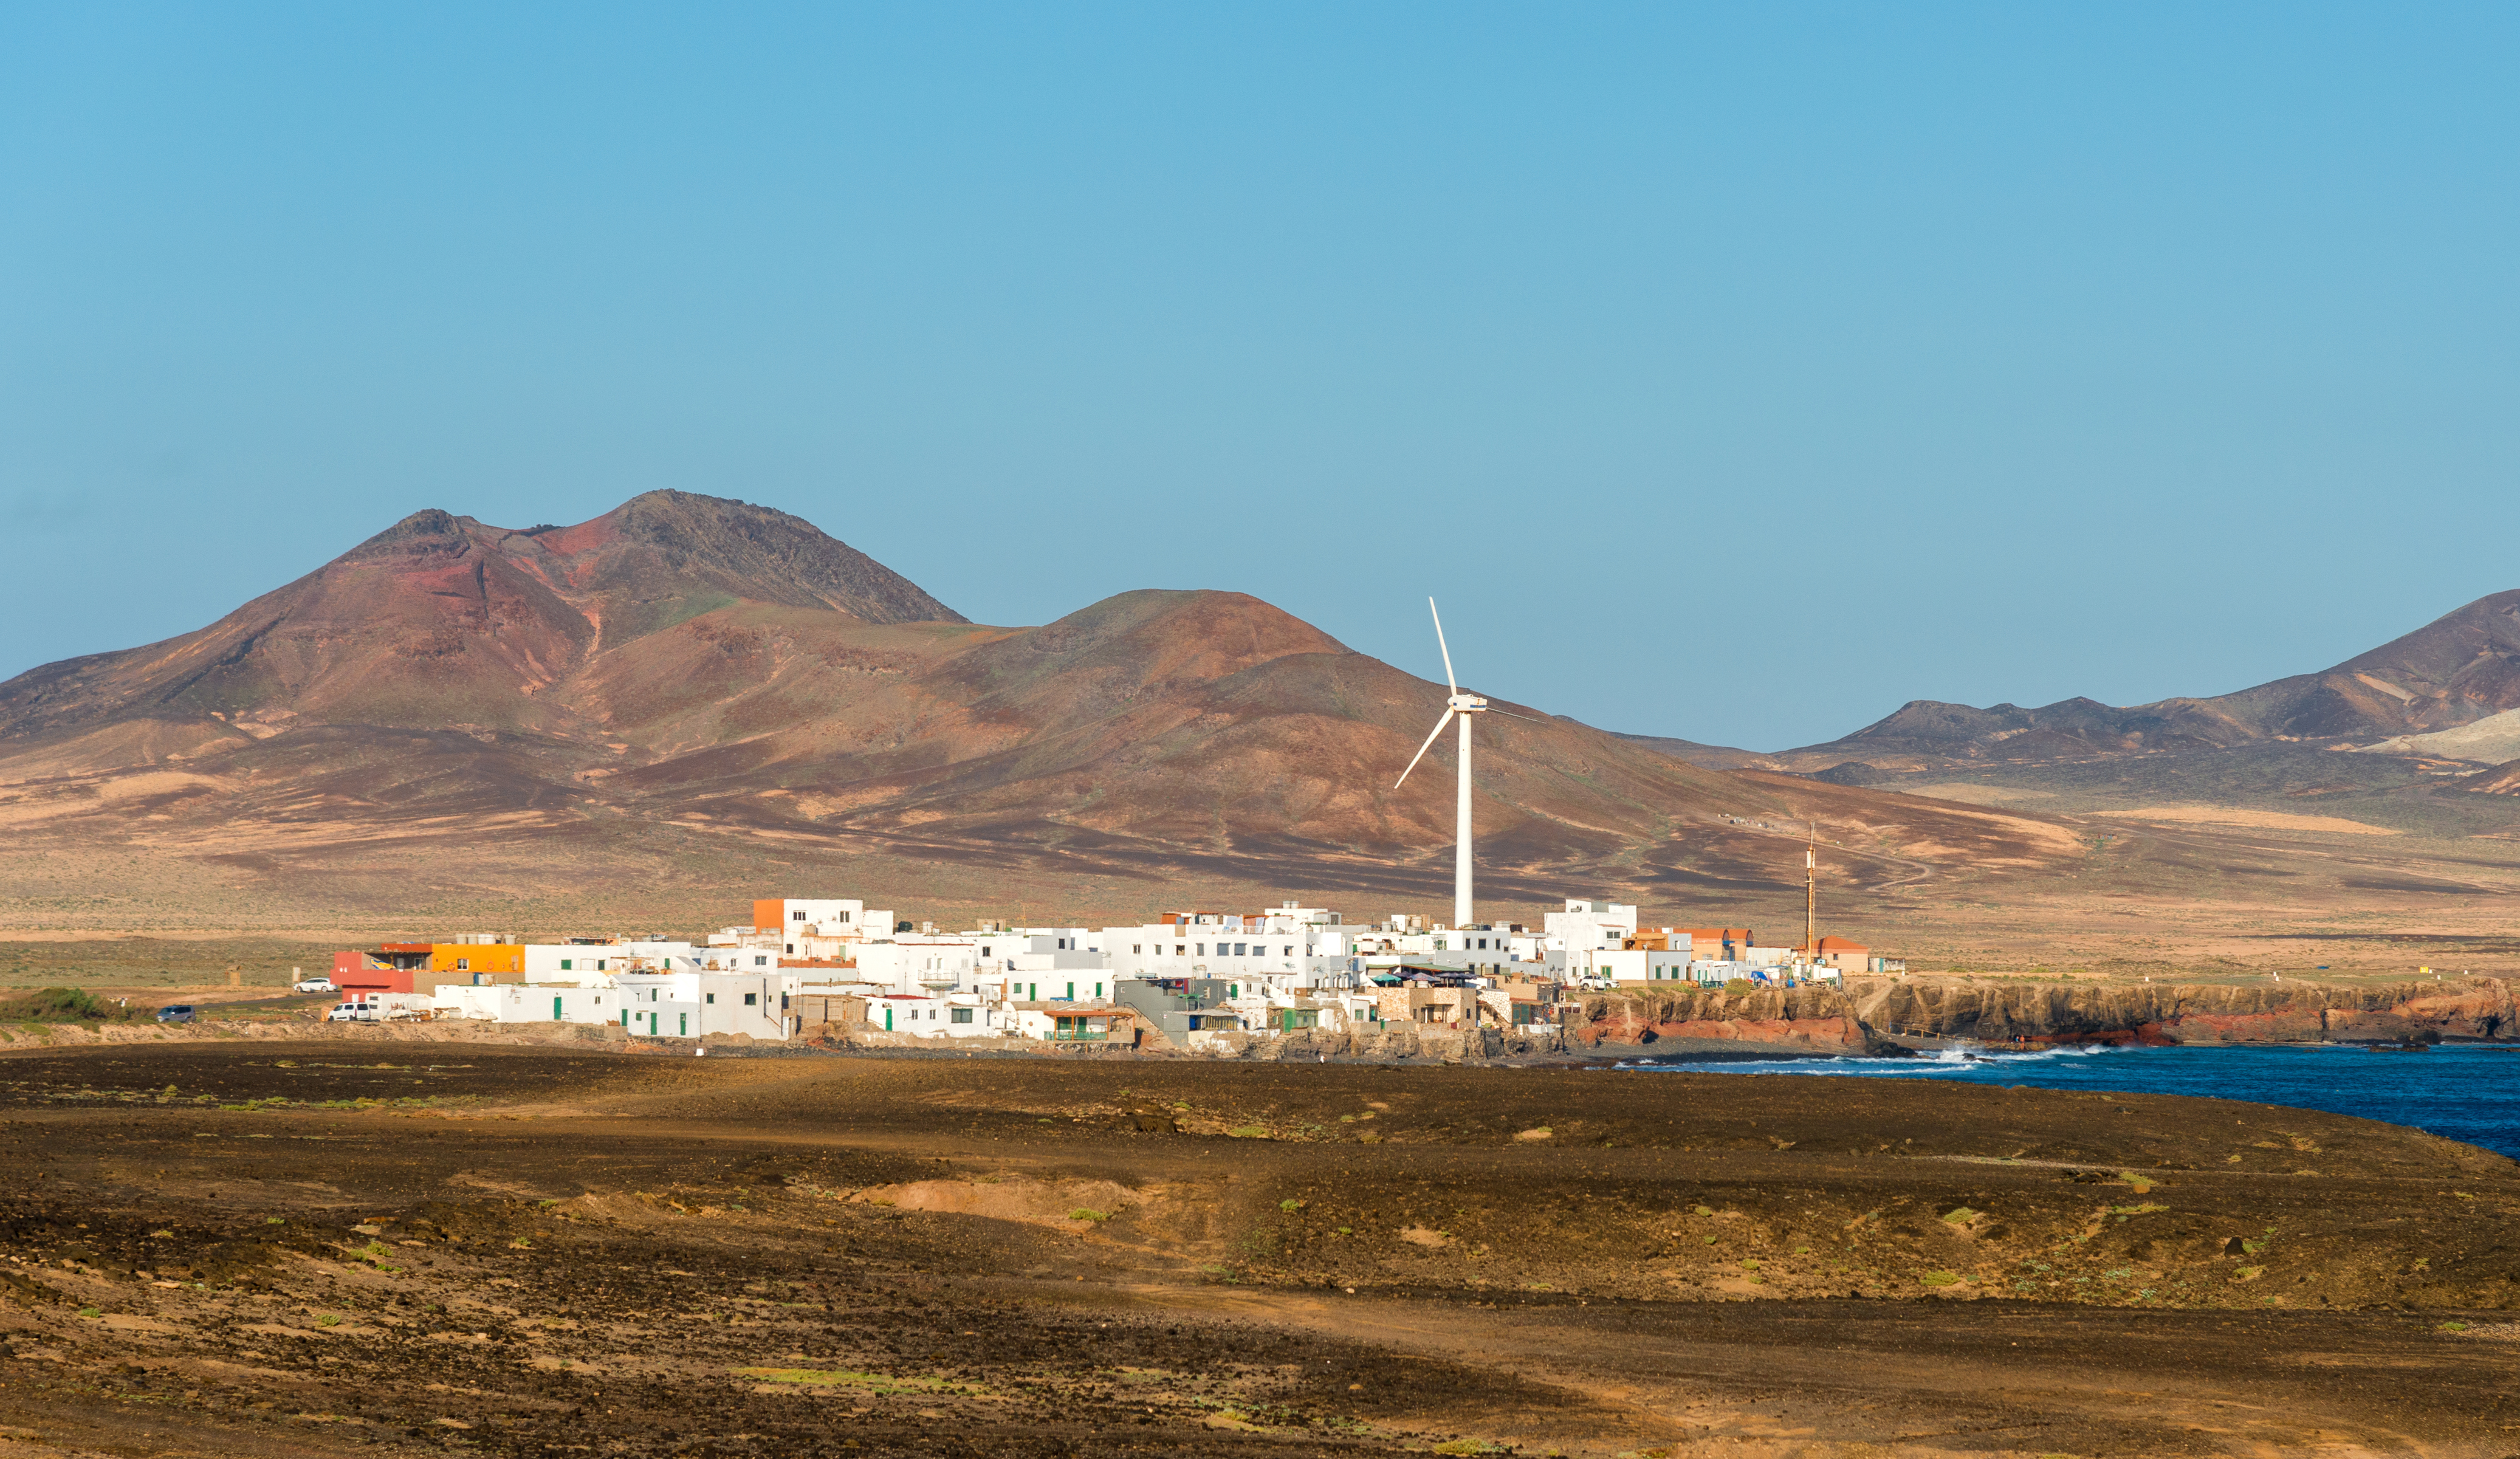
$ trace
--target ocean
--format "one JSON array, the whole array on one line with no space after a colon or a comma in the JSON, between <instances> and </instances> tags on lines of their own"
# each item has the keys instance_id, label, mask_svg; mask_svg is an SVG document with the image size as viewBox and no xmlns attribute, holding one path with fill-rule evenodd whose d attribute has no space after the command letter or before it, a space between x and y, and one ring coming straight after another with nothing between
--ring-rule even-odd
<instances>
[{"instance_id":1,"label":"ocean","mask_svg":"<svg viewBox=\"0 0 2520 1459\"><path fill-rule=\"evenodd\" d=\"M1737 1061L1674 1058L1632 1061L1621 1067L1762 1076L1875 1077L2211 1097L2318 1110L2408 1125L2520 1159L2520 1049L2445 1044L2423 1053L2377 1053L2350 1046L2062 1048L2022 1054L1951 1052L1911 1059L1835 1058Z\"/></svg>"}]
</instances>

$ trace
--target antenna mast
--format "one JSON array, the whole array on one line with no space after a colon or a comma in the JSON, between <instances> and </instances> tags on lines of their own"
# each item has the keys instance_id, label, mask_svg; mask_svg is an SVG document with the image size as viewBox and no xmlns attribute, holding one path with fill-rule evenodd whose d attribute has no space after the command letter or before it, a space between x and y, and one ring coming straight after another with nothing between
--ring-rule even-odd
<instances>
[{"instance_id":1,"label":"antenna mast","mask_svg":"<svg viewBox=\"0 0 2520 1459\"><path fill-rule=\"evenodd\" d=\"M1816 931L1816 827L1807 819L1806 881L1806 935L1804 947L1807 963L1817 967L1819 960Z\"/></svg>"}]
</instances>

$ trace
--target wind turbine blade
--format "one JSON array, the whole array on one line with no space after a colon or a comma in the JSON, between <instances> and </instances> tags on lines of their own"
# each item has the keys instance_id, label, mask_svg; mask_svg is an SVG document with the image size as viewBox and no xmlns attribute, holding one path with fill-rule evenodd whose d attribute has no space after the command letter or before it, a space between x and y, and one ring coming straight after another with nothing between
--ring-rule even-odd
<instances>
[{"instance_id":1,"label":"wind turbine blade","mask_svg":"<svg viewBox=\"0 0 2520 1459\"><path fill-rule=\"evenodd\" d=\"M1487 712L1499 713L1503 715L1537 724L1546 724L1550 721L1500 709L1491 706Z\"/></svg>"},{"instance_id":2,"label":"wind turbine blade","mask_svg":"<svg viewBox=\"0 0 2520 1459\"><path fill-rule=\"evenodd\" d=\"M1455 711L1449 707L1400 778L1395 784L1395 791L1404 783L1417 764L1455 716Z\"/></svg>"},{"instance_id":3,"label":"wind turbine blade","mask_svg":"<svg viewBox=\"0 0 2520 1459\"><path fill-rule=\"evenodd\" d=\"M1436 612L1435 600L1430 596L1429 604L1439 641L1439 650L1442 654L1447 674L1448 686L1453 694L1458 695L1460 691L1449 657L1449 653L1440 624L1440 614Z\"/></svg>"}]
</instances>

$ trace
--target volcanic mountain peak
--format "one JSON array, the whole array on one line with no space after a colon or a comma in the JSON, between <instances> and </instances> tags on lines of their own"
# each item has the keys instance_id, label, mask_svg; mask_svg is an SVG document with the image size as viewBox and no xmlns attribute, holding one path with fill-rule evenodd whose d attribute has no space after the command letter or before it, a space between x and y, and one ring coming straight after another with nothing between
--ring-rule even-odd
<instances>
[{"instance_id":1,"label":"volcanic mountain peak","mask_svg":"<svg viewBox=\"0 0 2520 1459\"><path fill-rule=\"evenodd\" d=\"M205 628L156 645L43 666L0 686L0 736L85 729L129 719L334 722L551 728L557 712L545 691L576 674L600 654L721 608L748 602L832 612L872 624L967 620L900 575L791 515L742 502L657 490L575 527L512 530L435 509L415 513L297 580L256 599Z\"/></svg>"}]
</instances>

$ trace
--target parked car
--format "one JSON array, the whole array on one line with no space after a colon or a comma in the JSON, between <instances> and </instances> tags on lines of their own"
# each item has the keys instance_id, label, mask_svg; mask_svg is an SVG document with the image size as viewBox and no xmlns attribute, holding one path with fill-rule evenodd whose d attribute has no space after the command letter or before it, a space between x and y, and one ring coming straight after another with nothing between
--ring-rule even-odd
<instances>
[{"instance_id":1,"label":"parked car","mask_svg":"<svg viewBox=\"0 0 2520 1459\"><path fill-rule=\"evenodd\" d=\"M355 1021L374 1021L380 1018L382 1010L378 1005L356 1002L342 1002L328 1012L327 1021L340 1022Z\"/></svg>"},{"instance_id":2,"label":"parked car","mask_svg":"<svg viewBox=\"0 0 2520 1459\"><path fill-rule=\"evenodd\" d=\"M330 976L318 976L300 980L293 984L293 991L300 993L331 993L338 990Z\"/></svg>"},{"instance_id":3,"label":"parked car","mask_svg":"<svg viewBox=\"0 0 2520 1459\"><path fill-rule=\"evenodd\" d=\"M157 1011L156 1018L159 1023L189 1023L195 1020L197 1011L194 1005L177 1004L163 1006Z\"/></svg>"}]
</instances>

